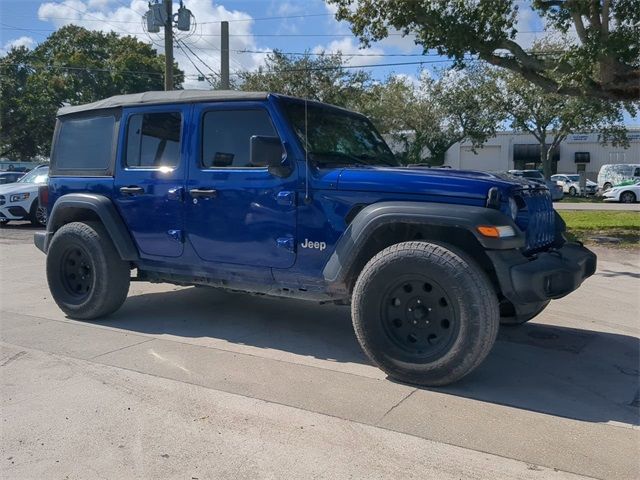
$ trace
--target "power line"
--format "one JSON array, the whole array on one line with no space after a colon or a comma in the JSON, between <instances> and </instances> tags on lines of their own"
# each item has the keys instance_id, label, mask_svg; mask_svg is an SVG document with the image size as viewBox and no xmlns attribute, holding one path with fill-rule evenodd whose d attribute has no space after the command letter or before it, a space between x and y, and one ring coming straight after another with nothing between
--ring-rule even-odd
<instances>
[{"instance_id":1,"label":"power line","mask_svg":"<svg viewBox=\"0 0 640 480\"><path fill-rule=\"evenodd\" d=\"M181 46L181 42L184 46L184 43L177 39L176 42L177 46L181 49L187 58L198 72L211 86L215 86L208 78L198 67L188 54L186 50Z\"/></svg>"},{"instance_id":2,"label":"power line","mask_svg":"<svg viewBox=\"0 0 640 480\"><path fill-rule=\"evenodd\" d=\"M178 44L182 43L182 45L188 49L202 64L214 74L220 77L219 73L214 71L211 67L198 56L183 40L178 39L177 42ZM190 62L191 60L185 52L185 54L189 58ZM184 48L183 51L184 53ZM195 63L194 66L195 68Z\"/></svg>"}]
</instances>

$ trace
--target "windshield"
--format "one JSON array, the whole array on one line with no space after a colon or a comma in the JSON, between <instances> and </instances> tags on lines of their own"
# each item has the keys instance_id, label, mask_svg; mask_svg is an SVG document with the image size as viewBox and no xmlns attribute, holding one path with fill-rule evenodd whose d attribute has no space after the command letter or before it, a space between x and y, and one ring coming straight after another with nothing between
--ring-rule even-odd
<instances>
[{"instance_id":1,"label":"windshield","mask_svg":"<svg viewBox=\"0 0 640 480\"><path fill-rule=\"evenodd\" d=\"M580 175L567 175L568 178L573 182L579 182L580 177L578 176Z\"/></svg>"},{"instance_id":2,"label":"windshield","mask_svg":"<svg viewBox=\"0 0 640 480\"><path fill-rule=\"evenodd\" d=\"M386 165L395 166L399 165L393 154L382 137L376 130L369 120L362 116L308 102L306 114L307 124L305 129L305 103L300 101L283 100L285 112L295 131L303 148L305 148L305 130L308 136L308 154L310 159L319 165L338 164Z\"/></svg>"},{"instance_id":3,"label":"windshield","mask_svg":"<svg viewBox=\"0 0 640 480\"><path fill-rule=\"evenodd\" d=\"M46 183L48 178L48 173L49 167L41 167L43 168L38 168L31 171L19 179L17 182L22 183L33 183L37 184L42 183Z\"/></svg>"}]
</instances>

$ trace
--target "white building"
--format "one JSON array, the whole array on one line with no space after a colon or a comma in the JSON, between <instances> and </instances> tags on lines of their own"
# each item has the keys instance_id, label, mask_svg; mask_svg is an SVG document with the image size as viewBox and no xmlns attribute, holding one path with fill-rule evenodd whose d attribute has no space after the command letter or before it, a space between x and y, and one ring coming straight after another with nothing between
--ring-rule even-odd
<instances>
[{"instance_id":1,"label":"white building","mask_svg":"<svg viewBox=\"0 0 640 480\"><path fill-rule=\"evenodd\" d=\"M492 171L503 171L513 169L530 169L539 168L540 146L531 134L511 132L499 132L496 136L488 140L483 147L474 153L469 142L457 143L446 152L445 165L453 168ZM628 130L629 148L618 147L599 143L597 133L569 135L561 144L555 155L556 160L554 173L578 173L583 167L588 179L596 180L599 169L603 164L624 163L640 163L640 129L634 128Z\"/></svg>"}]
</instances>

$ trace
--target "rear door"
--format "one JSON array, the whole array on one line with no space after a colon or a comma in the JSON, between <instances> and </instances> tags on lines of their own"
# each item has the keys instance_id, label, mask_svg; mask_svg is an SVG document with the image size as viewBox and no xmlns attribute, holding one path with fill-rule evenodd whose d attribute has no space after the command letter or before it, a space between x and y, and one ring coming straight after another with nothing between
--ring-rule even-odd
<instances>
[{"instance_id":1,"label":"rear door","mask_svg":"<svg viewBox=\"0 0 640 480\"><path fill-rule=\"evenodd\" d=\"M195 157L190 163L187 188L186 229L190 241L199 257L208 262L239 264L260 267L286 268L294 264L295 258L296 210L296 172L285 178L273 176L265 165L250 163L250 139L253 135L285 137L278 130L275 112L270 111L268 105L257 102L220 102L213 104L194 105L193 119L200 124L194 146Z\"/></svg>"},{"instance_id":2,"label":"rear door","mask_svg":"<svg viewBox=\"0 0 640 480\"><path fill-rule=\"evenodd\" d=\"M116 173L114 199L141 253L146 256L179 257L183 252L184 208L184 190L187 170L185 161L188 144L184 140L190 105L158 106L126 109L122 116L118 167Z\"/></svg>"}]
</instances>

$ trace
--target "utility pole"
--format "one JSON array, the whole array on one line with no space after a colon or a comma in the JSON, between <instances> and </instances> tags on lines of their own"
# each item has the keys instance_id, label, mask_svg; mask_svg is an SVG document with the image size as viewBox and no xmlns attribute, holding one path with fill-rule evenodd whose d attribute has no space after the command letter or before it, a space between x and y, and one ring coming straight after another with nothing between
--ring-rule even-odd
<instances>
[{"instance_id":1,"label":"utility pole","mask_svg":"<svg viewBox=\"0 0 640 480\"><path fill-rule=\"evenodd\" d=\"M230 89L229 76L229 25L228 21L222 21L221 24L221 88L225 90Z\"/></svg>"},{"instance_id":2,"label":"utility pole","mask_svg":"<svg viewBox=\"0 0 640 480\"><path fill-rule=\"evenodd\" d=\"M173 90L174 85L173 76L173 23L172 0L163 0L165 10L167 19L164 26L165 63L165 91Z\"/></svg>"}]
</instances>

